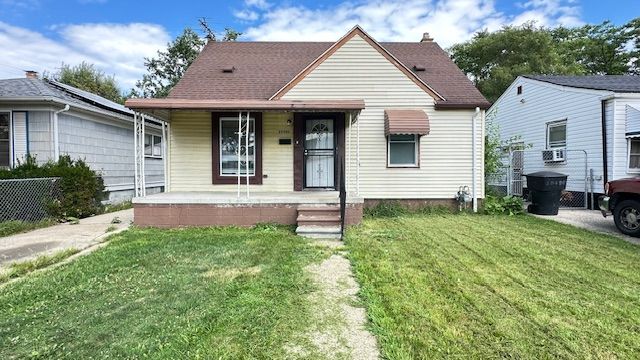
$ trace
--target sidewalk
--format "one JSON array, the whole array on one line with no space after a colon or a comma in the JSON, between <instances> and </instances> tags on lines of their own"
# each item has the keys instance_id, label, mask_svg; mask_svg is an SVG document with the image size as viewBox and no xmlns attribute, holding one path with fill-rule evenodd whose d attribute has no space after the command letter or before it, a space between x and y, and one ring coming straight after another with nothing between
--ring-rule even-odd
<instances>
[{"instance_id":1,"label":"sidewalk","mask_svg":"<svg viewBox=\"0 0 640 360\"><path fill-rule=\"evenodd\" d=\"M540 218L552 220L589 230L614 236L635 244L640 244L640 238L636 238L625 235L618 231L616 227L612 216L603 217L600 211L592 210L583 210L561 209L558 214L554 216L542 215L532 215Z\"/></svg>"},{"instance_id":2,"label":"sidewalk","mask_svg":"<svg viewBox=\"0 0 640 360\"><path fill-rule=\"evenodd\" d=\"M73 225L68 223L60 224L45 228L34 230L29 232L0 238L0 268L5 267L14 262L29 260L42 255L46 255L70 248L81 250L101 242L109 234L124 230L129 227L133 219L133 208L83 219L77 224ZM116 216L122 221L118 224L110 223ZM114 231L105 232L110 227L115 227Z\"/></svg>"}]
</instances>

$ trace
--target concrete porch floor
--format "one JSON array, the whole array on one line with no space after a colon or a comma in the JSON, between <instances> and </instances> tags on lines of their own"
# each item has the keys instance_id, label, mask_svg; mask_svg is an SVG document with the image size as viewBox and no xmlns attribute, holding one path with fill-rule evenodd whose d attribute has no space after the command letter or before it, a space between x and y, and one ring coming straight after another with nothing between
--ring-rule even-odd
<instances>
[{"instance_id":1,"label":"concrete porch floor","mask_svg":"<svg viewBox=\"0 0 640 360\"><path fill-rule=\"evenodd\" d=\"M249 204L253 205L268 204L335 204L339 203L339 195L338 191L319 191L263 192L254 192L250 193L248 198L243 190L238 198L237 192L186 192L180 191L155 194L132 199L133 204L144 204L148 205L157 204L167 205L176 204ZM363 203L363 197L347 196L347 203Z\"/></svg>"}]
</instances>

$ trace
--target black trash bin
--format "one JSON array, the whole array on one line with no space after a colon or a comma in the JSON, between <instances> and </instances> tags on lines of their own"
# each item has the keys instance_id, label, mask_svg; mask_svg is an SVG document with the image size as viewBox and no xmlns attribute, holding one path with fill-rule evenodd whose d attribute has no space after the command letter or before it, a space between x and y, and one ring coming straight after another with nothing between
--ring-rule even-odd
<instances>
[{"instance_id":1,"label":"black trash bin","mask_svg":"<svg viewBox=\"0 0 640 360\"><path fill-rule=\"evenodd\" d=\"M547 171L541 171L525 175L527 178L527 187L529 191L531 203L528 207L528 212L541 215L557 215L562 191L566 188L567 175L555 172Z\"/></svg>"}]
</instances>

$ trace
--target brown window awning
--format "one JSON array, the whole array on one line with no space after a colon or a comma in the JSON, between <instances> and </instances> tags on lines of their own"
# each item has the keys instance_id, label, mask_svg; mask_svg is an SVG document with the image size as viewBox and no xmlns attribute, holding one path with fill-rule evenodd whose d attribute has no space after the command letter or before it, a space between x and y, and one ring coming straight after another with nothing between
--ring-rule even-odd
<instances>
[{"instance_id":1,"label":"brown window awning","mask_svg":"<svg viewBox=\"0 0 640 360\"><path fill-rule=\"evenodd\" d=\"M427 114L422 110L403 110L387 109L385 112L385 135L396 134L428 135L430 129L429 120Z\"/></svg>"}]
</instances>

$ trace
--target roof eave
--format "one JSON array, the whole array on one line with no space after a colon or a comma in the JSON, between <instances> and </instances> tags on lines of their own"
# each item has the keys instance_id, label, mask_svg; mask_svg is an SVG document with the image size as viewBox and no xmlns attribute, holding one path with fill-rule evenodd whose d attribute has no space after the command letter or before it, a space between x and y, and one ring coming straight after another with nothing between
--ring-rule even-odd
<instances>
[{"instance_id":1,"label":"roof eave","mask_svg":"<svg viewBox=\"0 0 640 360\"><path fill-rule=\"evenodd\" d=\"M358 111L364 109L365 105L364 100L359 99L347 100L236 100L204 100L182 99L173 99L166 98L162 99L128 99L124 105L134 110L198 110L221 111L328 111Z\"/></svg>"},{"instance_id":2,"label":"roof eave","mask_svg":"<svg viewBox=\"0 0 640 360\"><path fill-rule=\"evenodd\" d=\"M483 110L488 109L492 104L488 102L472 103L466 103L444 102L435 102L435 110L445 110L468 109L472 109L479 108Z\"/></svg>"}]
</instances>

